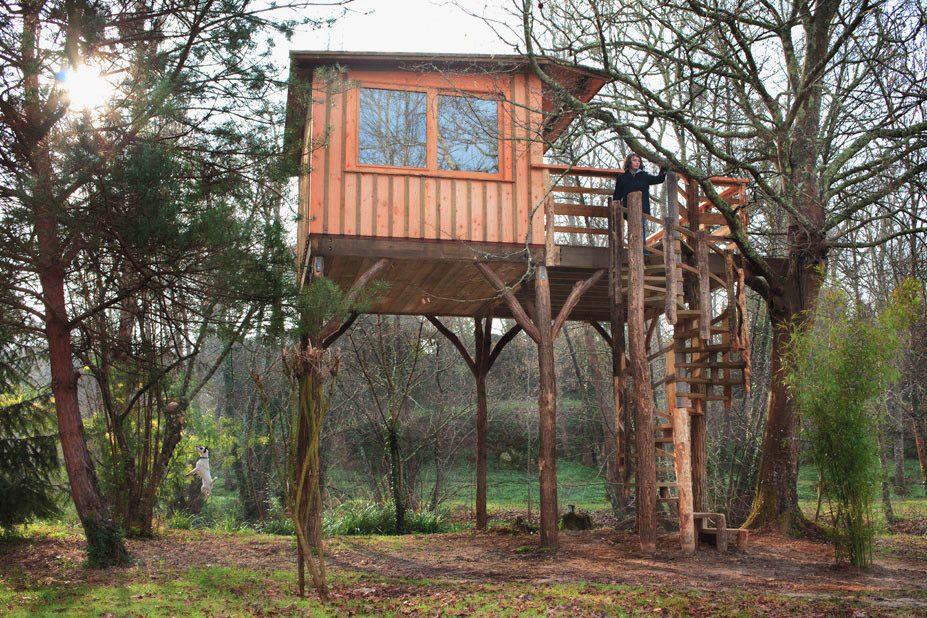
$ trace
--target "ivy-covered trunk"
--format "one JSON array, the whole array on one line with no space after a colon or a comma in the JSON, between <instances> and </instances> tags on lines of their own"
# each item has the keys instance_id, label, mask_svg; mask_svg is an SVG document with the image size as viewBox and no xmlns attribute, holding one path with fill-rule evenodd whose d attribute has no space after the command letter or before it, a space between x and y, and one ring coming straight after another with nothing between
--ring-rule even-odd
<instances>
[{"instance_id":1,"label":"ivy-covered trunk","mask_svg":"<svg viewBox=\"0 0 927 618\"><path fill-rule=\"evenodd\" d=\"M395 510L396 534L402 534L405 528L405 498L403 490L402 464L399 440L399 424L398 419L394 419L389 422L386 433L389 463L390 467L390 488Z\"/></svg>"}]
</instances>

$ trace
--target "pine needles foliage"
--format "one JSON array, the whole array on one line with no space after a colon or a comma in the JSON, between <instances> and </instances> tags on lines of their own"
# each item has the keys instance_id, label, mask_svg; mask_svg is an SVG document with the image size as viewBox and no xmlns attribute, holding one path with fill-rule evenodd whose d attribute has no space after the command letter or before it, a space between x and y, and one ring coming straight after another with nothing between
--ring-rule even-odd
<instances>
[{"instance_id":1,"label":"pine needles foliage","mask_svg":"<svg viewBox=\"0 0 927 618\"><path fill-rule=\"evenodd\" d=\"M802 433L821 476L822 488L832 507L831 534L837 562L847 560L855 566L865 567L871 564L873 535L872 506L879 480L877 431L878 411L874 403L899 376L895 362L902 347L902 333L915 314L919 302L917 284L907 280L895 292L889 304L877 316L860 304L854 303L838 288L825 288L819 297L814 318L805 328L795 328L791 335L786 364L787 383L802 420Z\"/></svg>"},{"instance_id":2,"label":"pine needles foliage","mask_svg":"<svg viewBox=\"0 0 927 618\"><path fill-rule=\"evenodd\" d=\"M53 516L59 513L61 493L55 486L54 479L59 472L59 462L54 417L48 405L47 397L40 394L28 395L18 386L23 356L16 340L4 333L0 333L0 532L7 536L15 532L15 527L35 519Z\"/></svg>"}]
</instances>

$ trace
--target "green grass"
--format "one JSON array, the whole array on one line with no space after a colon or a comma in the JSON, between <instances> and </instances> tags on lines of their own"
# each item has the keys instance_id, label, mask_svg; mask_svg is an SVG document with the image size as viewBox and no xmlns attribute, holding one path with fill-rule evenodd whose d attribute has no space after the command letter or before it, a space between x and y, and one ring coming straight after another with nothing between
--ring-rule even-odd
<instances>
[{"instance_id":1,"label":"green grass","mask_svg":"<svg viewBox=\"0 0 927 618\"><path fill-rule=\"evenodd\" d=\"M900 496L892 488L891 497L892 505L895 516L900 519L927 519L927 500L924 496L924 486L920 479L920 472L919 465L916 459L908 459L905 463L908 481L908 495ZM802 510L809 518L813 518L817 507L817 485L818 481L817 472L813 465L803 465L799 467L798 478L798 488L799 505ZM889 530L885 520L881 497L881 493L877 493L873 503L873 519L878 533L887 534ZM822 505L822 515L827 513L828 508L826 498Z\"/></svg>"},{"instance_id":2,"label":"green grass","mask_svg":"<svg viewBox=\"0 0 927 618\"><path fill-rule=\"evenodd\" d=\"M505 466L491 460L487 467L487 505L489 510L500 509L527 509L530 501L532 511L537 511L539 503L538 488L538 472L535 464L528 471L523 464L518 466ZM598 510L611 508L605 493L604 482L596 469L570 460L558 460L557 465L558 487L558 499L561 504L574 504L581 510ZM465 464L453 468L447 475L446 486L453 491L444 505L451 509L458 507L472 508L475 501L475 468ZM339 468L332 468L329 473L329 481L336 488L354 498L370 499L369 491L362 476ZM435 477L433 469L422 474L422 484L427 495L433 486Z\"/></svg>"}]
</instances>

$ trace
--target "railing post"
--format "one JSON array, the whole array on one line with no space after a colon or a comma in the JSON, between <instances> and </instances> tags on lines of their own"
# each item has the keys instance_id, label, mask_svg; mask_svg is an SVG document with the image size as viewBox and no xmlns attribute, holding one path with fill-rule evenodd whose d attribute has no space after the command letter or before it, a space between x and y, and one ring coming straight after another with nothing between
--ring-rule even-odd
<instances>
[{"instance_id":1,"label":"railing post","mask_svg":"<svg viewBox=\"0 0 927 618\"><path fill-rule=\"evenodd\" d=\"M673 172L668 172L666 179L667 184L665 194L666 207L665 211L663 240L666 286L664 311L668 321L671 325L675 325L678 317L677 310L677 295L678 283L677 279L676 240L678 233L676 226L678 222L678 198L677 175Z\"/></svg>"},{"instance_id":2,"label":"railing post","mask_svg":"<svg viewBox=\"0 0 927 618\"><path fill-rule=\"evenodd\" d=\"M555 243L554 201L549 171L545 170L543 172L544 185L546 192L544 205L545 217L545 266L556 266L559 262L559 250Z\"/></svg>"}]
</instances>

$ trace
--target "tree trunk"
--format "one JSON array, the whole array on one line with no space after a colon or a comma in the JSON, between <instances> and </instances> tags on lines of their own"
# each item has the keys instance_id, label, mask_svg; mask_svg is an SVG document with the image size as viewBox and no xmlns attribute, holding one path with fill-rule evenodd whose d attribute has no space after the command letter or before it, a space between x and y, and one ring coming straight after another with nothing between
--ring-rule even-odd
<instances>
[{"instance_id":1,"label":"tree trunk","mask_svg":"<svg viewBox=\"0 0 927 618\"><path fill-rule=\"evenodd\" d=\"M927 442L925 442L925 436L921 426L916 417L912 419L912 426L922 479L925 491L925 495L927 495ZM911 398L914 399L916 395Z\"/></svg>"},{"instance_id":2,"label":"tree trunk","mask_svg":"<svg viewBox=\"0 0 927 618\"><path fill-rule=\"evenodd\" d=\"M769 299L769 311L772 334L772 347L770 359L770 382L766 424L757 489L752 508L744 526L750 528L773 528L785 533L804 526L807 522L799 508L797 497L797 476L799 440L797 434L799 419L786 385L783 364L783 358L792 328L803 328L809 318L807 311L813 309L821 286L821 273L816 266L824 262L822 244L816 244L818 251L799 253L791 260L789 276L782 279L793 282L789 290L781 290ZM792 246L800 246L792 229Z\"/></svg>"},{"instance_id":3,"label":"tree trunk","mask_svg":"<svg viewBox=\"0 0 927 618\"><path fill-rule=\"evenodd\" d=\"M387 443L390 467L390 487L395 511L396 533L403 534L405 526L405 500L404 496L398 428L398 424L394 421L387 427Z\"/></svg>"},{"instance_id":4,"label":"tree trunk","mask_svg":"<svg viewBox=\"0 0 927 618\"><path fill-rule=\"evenodd\" d=\"M43 289L46 313L45 329L49 347L49 357L53 392L57 414L59 434L73 501L87 540L88 563L96 568L127 564L130 559L99 488L94 466L87 447L85 433L80 414L77 385L78 373L73 367L70 334L68 330L64 290L64 269L48 262L39 274ZM46 220L39 227L39 243L46 250L54 241L54 221Z\"/></svg>"},{"instance_id":5,"label":"tree trunk","mask_svg":"<svg viewBox=\"0 0 927 618\"><path fill-rule=\"evenodd\" d=\"M73 367L71 337L65 294L66 263L61 259L65 251L58 236L58 210L63 206L51 195L52 181L52 164L47 137L35 141L27 155L32 182L30 199L25 202L32 208L39 254L36 266L43 292L45 331L48 344L52 387L57 415L59 435L73 500L87 539L88 563L92 566L103 567L128 563L128 554L101 493L87 444L80 413L77 383L79 374ZM23 7L22 45L25 103L24 129L41 136L46 135L41 125L48 119L42 104L38 71L38 45L41 40L40 21L41 3L31 3Z\"/></svg>"},{"instance_id":6,"label":"tree trunk","mask_svg":"<svg viewBox=\"0 0 927 618\"><path fill-rule=\"evenodd\" d=\"M904 412L902 406L896 406L894 411L892 420L894 427L893 455L894 461L894 485L896 490L899 495L903 496L907 494L907 487L905 473L904 442Z\"/></svg>"}]
</instances>

